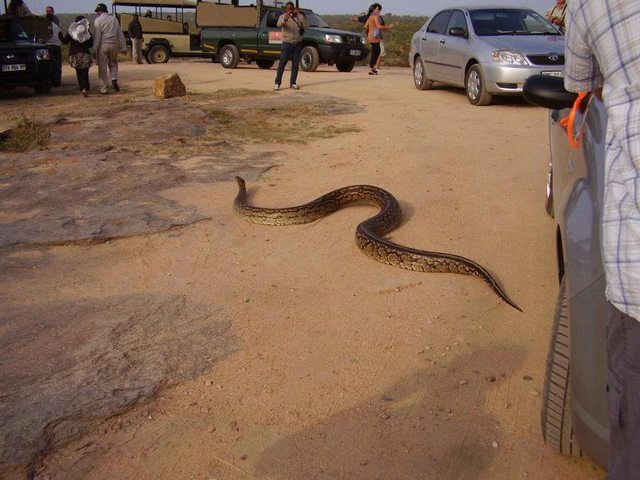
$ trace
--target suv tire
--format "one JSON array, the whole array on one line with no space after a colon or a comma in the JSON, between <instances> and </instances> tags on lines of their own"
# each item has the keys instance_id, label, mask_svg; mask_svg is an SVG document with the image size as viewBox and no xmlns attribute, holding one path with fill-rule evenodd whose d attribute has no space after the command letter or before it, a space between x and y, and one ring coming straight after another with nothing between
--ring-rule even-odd
<instances>
[{"instance_id":1,"label":"suv tire","mask_svg":"<svg viewBox=\"0 0 640 480\"><path fill-rule=\"evenodd\" d=\"M308 72L312 72L316 71L318 67L320 62L320 58L318 50L312 46L305 46L302 50L301 54L300 63L300 67L303 71Z\"/></svg>"},{"instance_id":2,"label":"suv tire","mask_svg":"<svg viewBox=\"0 0 640 480\"><path fill-rule=\"evenodd\" d=\"M231 69L236 68L240 60L239 52L236 46L232 44L224 45L220 50L219 55L219 61L223 67Z\"/></svg>"},{"instance_id":3,"label":"suv tire","mask_svg":"<svg viewBox=\"0 0 640 480\"><path fill-rule=\"evenodd\" d=\"M256 62L257 66L261 69L271 69L275 63L275 61L273 60L256 60Z\"/></svg>"},{"instance_id":4,"label":"suv tire","mask_svg":"<svg viewBox=\"0 0 640 480\"><path fill-rule=\"evenodd\" d=\"M350 72L354 69L355 65L355 61L349 61L347 62L337 62L336 65L337 70L341 72Z\"/></svg>"}]
</instances>

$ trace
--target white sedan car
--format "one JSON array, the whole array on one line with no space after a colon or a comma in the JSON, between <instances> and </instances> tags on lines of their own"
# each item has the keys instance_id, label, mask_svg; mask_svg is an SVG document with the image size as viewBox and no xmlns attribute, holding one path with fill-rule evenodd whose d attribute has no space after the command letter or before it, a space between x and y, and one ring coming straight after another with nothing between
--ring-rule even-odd
<instances>
[{"instance_id":1,"label":"white sedan car","mask_svg":"<svg viewBox=\"0 0 640 480\"><path fill-rule=\"evenodd\" d=\"M452 8L441 11L428 21L413 35L409 56L409 63L413 70L415 87L422 90L431 88L434 82L442 83L465 88L469 102L474 105L488 105L494 95L518 95L522 93L522 86L528 77L535 74L562 76L564 69L564 38L561 32L538 13L526 8L483 7L479 8Z\"/></svg>"}]
</instances>

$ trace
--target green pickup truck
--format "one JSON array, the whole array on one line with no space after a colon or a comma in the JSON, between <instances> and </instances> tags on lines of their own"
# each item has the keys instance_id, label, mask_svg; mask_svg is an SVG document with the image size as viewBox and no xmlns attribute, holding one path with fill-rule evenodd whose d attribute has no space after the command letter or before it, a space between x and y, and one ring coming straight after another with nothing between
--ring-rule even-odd
<instances>
[{"instance_id":1,"label":"green pickup truck","mask_svg":"<svg viewBox=\"0 0 640 480\"><path fill-rule=\"evenodd\" d=\"M281 29L277 27L277 20L284 10L274 6L269 6L258 0L257 5L239 5L238 0L230 0L230 3L199 1L196 10L196 23L201 28L200 45L203 52L210 52L214 61L218 61L226 68L235 68L242 58L248 62L255 61L259 68L270 69L279 57L282 40ZM354 67L356 62L365 59L369 53L369 49L363 36L357 33L333 29L320 17L309 9L301 9L309 22L309 27L305 29L300 67L305 72L314 72L322 62L334 66L341 72L350 72Z\"/></svg>"}]
</instances>

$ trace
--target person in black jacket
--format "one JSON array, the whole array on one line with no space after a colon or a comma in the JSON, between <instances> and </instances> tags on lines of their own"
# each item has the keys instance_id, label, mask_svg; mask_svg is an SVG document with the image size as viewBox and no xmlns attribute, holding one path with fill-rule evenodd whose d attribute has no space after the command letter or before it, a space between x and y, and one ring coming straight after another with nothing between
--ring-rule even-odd
<instances>
[{"instance_id":1,"label":"person in black jacket","mask_svg":"<svg viewBox=\"0 0 640 480\"><path fill-rule=\"evenodd\" d=\"M137 14L134 14L133 17L128 26L128 31L132 46L132 60L139 64L143 64L142 57L142 53L143 32L142 27Z\"/></svg>"},{"instance_id":2,"label":"person in black jacket","mask_svg":"<svg viewBox=\"0 0 640 480\"><path fill-rule=\"evenodd\" d=\"M76 71L78 84L83 96L87 96L90 89L89 76L89 69L92 64L91 48L93 44L93 39L90 33L88 20L83 16L78 16L70 26L66 35L62 37L62 33L58 34L61 42L65 44L70 44L69 51L69 63Z\"/></svg>"}]
</instances>

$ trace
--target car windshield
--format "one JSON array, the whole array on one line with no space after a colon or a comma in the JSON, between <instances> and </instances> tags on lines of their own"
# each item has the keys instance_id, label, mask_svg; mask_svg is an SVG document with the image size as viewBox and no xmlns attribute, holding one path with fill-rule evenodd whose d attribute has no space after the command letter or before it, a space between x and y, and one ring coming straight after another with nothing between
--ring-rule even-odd
<instances>
[{"instance_id":1,"label":"car windshield","mask_svg":"<svg viewBox=\"0 0 640 480\"><path fill-rule=\"evenodd\" d=\"M516 35L562 35L561 32L552 25L543 17L534 11L526 9L479 9L470 11L470 17L474 32L479 36Z\"/></svg>"},{"instance_id":2,"label":"car windshield","mask_svg":"<svg viewBox=\"0 0 640 480\"><path fill-rule=\"evenodd\" d=\"M29 40L28 36L19 23L15 21L11 21L10 19L2 19L0 22L0 42L23 41Z\"/></svg>"},{"instance_id":3,"label":"car windshield","mask_svg":"<svg viewBox=\"0 0 640 480\"><path fill-rule=\"evenodd\" d=\"M303 12L309 23L309 27L329 28L329 25L320 17L312 11L304 10Z\"/></svg>"}]
</instances>

